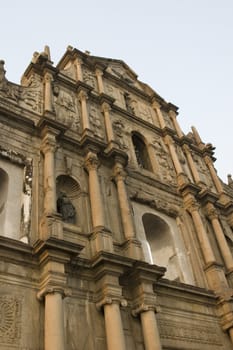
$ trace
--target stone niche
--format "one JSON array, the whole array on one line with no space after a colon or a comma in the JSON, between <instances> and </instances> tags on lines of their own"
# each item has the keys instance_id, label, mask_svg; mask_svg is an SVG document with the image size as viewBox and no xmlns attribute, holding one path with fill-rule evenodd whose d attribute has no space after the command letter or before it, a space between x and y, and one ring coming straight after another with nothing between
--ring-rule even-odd
<instances>
[{"instance_id":1,"label":"stone niche","mask_svg":"<svg viewBox=\"0 0 233 350\"><path fill-rule=\"evenodd\" d=\"M29 236L30 217L31 205L31 165L21 156L15 152L0 150L3 157L0 157L0 235L6 237L23 241L28 244Z\"/></svg>"},{"instance_id":2,"label":"stone niche","mask_svg":"<svg viewBox=\"0 0 233 350\"><path fill-rule=\"evenodd\" d=\"M134 215L136 223L137 238L141 241L145 261L151 264L155 264L166 268L165 278L182 282L194 285L194 281L192 268L186 256L185 247L174 217L172 217L165 213L155 209L139 203L132 202L133 206Z\"/></svg>"}]
</instances>

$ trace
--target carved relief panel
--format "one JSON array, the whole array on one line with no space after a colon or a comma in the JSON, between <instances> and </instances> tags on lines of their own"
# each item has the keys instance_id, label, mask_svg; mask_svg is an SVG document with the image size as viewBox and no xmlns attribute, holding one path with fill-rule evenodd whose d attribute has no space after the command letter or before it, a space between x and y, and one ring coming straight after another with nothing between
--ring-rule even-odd
<instances>
[{"instance_id":1,"label":"carved relief panel","mask_svg":"<svg viewBox=\"0 0 233 350\"><path fill-rule=\"evenodd\" d=\"M148 122L152 124L153 124L153 120L152 115L153 111L151 107L142 102L139 102L138 107L138 109L139 117Z\"/></svg>"},{"instance_id":2,"label":"carved relief panel","mask_svg":"<svg viewBox=\"0 0 233 350\"><path fill-rule=\"evenodd\" d=\"M182 148L177 145L176 146L176 150L178 157L179 160L183 170L186 175L187 175L191 182L193 182L193 180L192 175L187 162L183 152Z\"/></svg>"},{"instance_id":3,"label":"carved relief panel","mask_svg":"<svg viewBox=\"0 0 233 350\"><path fill-rule=\"evenodd\" d=\"M95 73L90 70L89 70L87 66L83 65L82 70L83 76L83 80L86 84L91 86L95 91L98 91L97 80Z\"/></svg>"},{"instance_id":4,"label":"carved relief panel","mask_svg":"<svg viewBox=\"0 0 233 350\"><path fill-rule=\"evenodd\" d=\"M62 71L61 69L61 73L65 75L70 78L75 80L76 78L76 70L74 65L73 62L69 61L66 65Z\"/></svg>"},{"instance_id":5,"label":"carved relief panel","mask_svg":"<svg viewBox=\"0 0 233 350\"><path fill-rule=\"evenodd\" d=\"M175 185L176 183L176 175L173 164L167 149L161 137L157 135L153 137L152 144L154 148L157 161L158 165L158 172L161 179L163 181L169 184Z\"/></svg>"},{"instance_id":6,"label":"carved relief panel","mask_svg":"<svg viewBox=\"0 0 233 350\"><path fill-rule=\"evenodd\" d=\"M166 126L171 129L174 130L174 126L171 120L169 115L164 111L162 111L163 116Z\"/></svg>"},{"instance_id":7,"label":"carved relief panel","mask_svg":"<svg viewBox=\"0 0 233 350\"><path fill-rule=\"evenodd\" d=\"M194 161L200 176L201 181L204 183L206 187L210 189L211 191L216 192L216 190L210 175L209 172L209 171L203 159L197 154L193 152L192 153L193 159Z\"/></svg>"},{"instance_id":8,"label":"carved relief panel","mask_svg":"<svg viewBox=\"0 0 233 350\"><path fill-rule=\"evenodd\" d=\"M80 133L80 127L81 129L80 120L80 108L78 100L74 93L58 86L59 85L55 85L54 88L54 104L56 115L58 121L64 124L69 128L74 131Z\"/></svg>"},{"instance_id":9,"label":"carved relief panel","mask_svg":"<svg viewBox=\"0 0 233 350\"><path fill-rule=\"evenodd\" d=\"M115 99L115 104L120 107L123 108L127 108L125 107L124 92L118 88L116 88L113 84L106 80L104 80L105 89L106 93L107 94L111 97Z\"/></svg>"},{"instance_id":10,"label":"carved relief panel","mask_svg":"<svg viewBox=\"0 0 233 350\"><path fill-rule=\"evenodd\" d=\"M95 137L99 138L100 139L104 139L104 127L102 114L99 107L96 105L92 103L93 104L89 104L89 117L90 125Z\"/></svg>"},{"instance_id":11,"label":"carved relief panel","mask_svg":"<svg viewBox=\"0 0 233 350\"><path fill-rule=\"evenodd\" d=\"M5 74L4 65L4 61L0 61L0 97L4 97L7 100L16 104L22 107L33 111L40 114L42 113L42 81L40 77L36 74L32 74L28 80L24 79L23 86L18 85L10 82L6 79Z\"/></svg>"},{"instance_id":12,"label":"carved relief panel","mask_svg":"<svg viewBox=\"0 0 233 350\"><path fill-rule=\"evenodd\" d=\"M119 145L120 149L124 150L124 151L128 150L129 147L128 147L126 139L127 137L127 133L126 128L124 122L120 119L116 119L115 121L114 119L112 126L113 124L113 128L115 139L115 140Z\"/></svg>"},{"instance_id":13,"label":"carved relief panel","mask_svg":"<svg viewBox=\"0 0 233 350\"><path fill-rule=\"evenodd\" d=\"M41 77L35 74L32 74L28 80L27 82L27 86L23 87L22 88L20 96L19 103L22 107L31 109L35 112L39 113L40 115L42 112L42 105L43 101L42 96L42 81Z\"/></svg>"}]
</instances>

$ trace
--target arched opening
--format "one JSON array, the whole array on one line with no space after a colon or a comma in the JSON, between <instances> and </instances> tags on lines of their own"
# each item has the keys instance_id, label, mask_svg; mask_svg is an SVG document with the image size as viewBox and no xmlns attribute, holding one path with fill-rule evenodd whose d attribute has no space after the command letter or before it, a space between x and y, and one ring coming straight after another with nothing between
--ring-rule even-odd
<instances>
[{"instance_id":1,"label":"arched opening","mask_svg":"<svg viewBox=\"0 0 233 350\"><path fill-rule=\"evenodd\" d=\"M78 199L80 192L80 187L78 183L71 177L66 175L61 175L57 177L57 209L58 213L60 213L63 221L67 223L73 224L77 224L79 220L78 213Z\"/></svg>"},{"instance_id":2,"label":"arched opening","mask_svg":"<svg viewBox=\"0 0 233 350\"><path fill-rule=\"evenodd\" d=\"M7 173L2 169L0 167L0 234L4 236L5 213L6 215L6 204L8 195L8 191L9 177Z\"/></svg>"},{"instance_id":3,"label":"arched opening","mask_svg":"<svg viewBox=\"0 0 233 350\"><path fill-rule=\"evenodd\" d=\"M148 153L147 148L142 138L142 137L135 133L133 133L132 138L133 146L134 144L134 149L138 165L140 165L138 166L147 170L152 171L151 165Z\"/></svg>"},{"instance_id":4,"label":"arched opening","mask_svg":"<svg viewBox=\"0 0 233 350\"><path fill-rule=\"evenodd\" d=\"M172 280L179 280L179 267L176 253L174 247L173 241L171 233L170 228L166 222L158 216L149 213L145 213L142 218L145 234L147 241L144 245L144 252L146 260L151 263L161 266L166 267L167 271L165 277Z\"/></svg>"}]
</instances>

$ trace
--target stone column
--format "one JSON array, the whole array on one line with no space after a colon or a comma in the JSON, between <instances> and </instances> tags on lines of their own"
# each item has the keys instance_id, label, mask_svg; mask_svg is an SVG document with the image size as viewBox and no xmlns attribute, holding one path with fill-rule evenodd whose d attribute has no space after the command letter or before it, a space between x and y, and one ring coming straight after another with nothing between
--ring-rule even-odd
<instances>
[{"instance_id":1,"label":"stone column","mask_svg":"<svg viewBox=\"0 0 233 350\"><path fill-rule=\"evenodd\" d=\"M75 61L76 73L76 77L77 81L83 81L82 66L82 60L79 58L78 57Z\"/></svg>"},{"instance_id":2,"label":"stone column","mask_svg":"<svg viewBox=\"0 0 233 350\"><path fill-rule=\"evenodd\" d=\"M202 182L197 169L194 161L190 150L188 146L185 144L184 143L183 148L185 154L190 168L195 182L196 184L201 185L202 183Z\"/></svg>"},{"instance_id":3,"label":"stone column","mask_svg":"<svg viewBox=\"0 0 233 350\"><path fill-rule=\"evenodd\" d=\"M190 213L192 217L196 231L200 245L200 247L202 251L205 264L211 264L216 262L216 259L213 252L207 233L203 224L202 219L198 210L199 209L199 205L197 203L194 198L191 198L187 204L186 202L186 207L187 209Z\"/></svg>"},{"instance_id":4,"label":"stone column","mask_svg":"<svg viewBox=\"0 0 233 350\"><path fill-rule=\"evenodd\" d=\"M97 67L96 72L97 79L98 89L100 94L103 93L104 93L104 88L102 76L103 76L103 72L99 69Z\"/></svg>"},{"instance_id":5,"label":"stone column","mask_svg":"<svg viewBox=\"0 0 233 350\"><path fill-rule=\"evenodd\" d=\"M64 329L63 301L63 296L61 291L57 291L52 289L52 290L48 292L45 296L45 350L49 350L53 349L60 350L65 350Z\"/></svg>"},{"instance_id":6,"label":"stone column","mask_svg":"<svg viewBox=\"0 0 233 350\"><path fill-rule=\"evenodd\" d=\"M178 175L184 172L181 165L177 154L175 149L174 142L171 137L167 135L165 138L165 141L169 149L172 160L177 174Z\"/></svg>"},{"instance_id":7,"label":"stone column","mask_svg":"<svg viewBox=\"0 0 233 350\"><path fill-rule=\"evenodd\" d=\"M152 106L158 118L159 123L161 128L162 129L166 127L166 124L162 113L160 107L159 103L156 101L155 100L152 104Z\"/></svg>"},{"instance_id":8,"label":"stone column","mask_svg":"<svg viewBox=\"0 0 233 350\"><path fill-rule=\"evenodd\" d=\"M233 259L232 254L227 243L222 227L219 221L219 217L217 209L216 209L212 203L207 203L206 208L207 214L211 222L218 244L222 256L226 267L228 271L233 271Z\"/></svg>"},{"instance_id":9,"label":"stone column","mask_svg":"<svg viewBox=\"0 0 233 350\"><path fill-rule=\"evenodd\" d=\"M104 102L102 105L102 111L104 115L105 125L107 137L108 143L114 141L114 135L111 121L110 116L110 112L111 108L108 103Z\"/></svg>"},{"instance_id":10,"label":"stone column","mask_svg":"<svg viewBox=\"0 0 233 350\"><path fill-rule=\"evenodd\" d=\"M214 168L213 163L210 157L209 156L205 156L204 159L210 172L211 176L218 193L220 194L224 192L223 189L222 185L220 181Z\"/></svg>"},{"instance_id":11,"label":"stone column","mask_svg":"<svg viewBox=\"0 0 233 350\"><path fill-rule=\"evenodd\" d=\"M155 313L155 309L156 308L151 305L142 304L140 307L132 312L133 316L137 316L137 314L140 314L143 335L145 350L162 350L162 349L158 327L156 318Z\"/></svg>"},{"instance_id":12,"label":"stone column","mask_svg":"<svg viewBox=\"0 0 233 350\"><path fill-rule=\"evenodd\" d=\"M44 155L44 210L45 214L57 213L56 198L56 189L55 166L55 158L56 142L56 138L57 132L54 130L46 130L42 133L43 137L41 146L41 150Z\"/></svg>"},{"instance_id":13,"label":"stone column","mask_svg":"<svg viewBox=\"0 0 233 350\"><path fill-rule=\"evenodd\" d=\"M143 335L145 347L145 350L161 350L162 348L160 340L160 338L158 330L157 321L155 317L155 313L154 310L147 310L149 311L141 312L141 314L140 314L142 326Z\"/></svg>"},{"instance_id":14,"label":"stone column","mask_svg":"<svg viewBox=\"0 0 233 350\"><path fill-rule=\"evenodd\" d=\"M125 240L125 248L127 256L131 258L139 260L143 258L142 247L141 243L136 237L136 236L133 218L129 200L128 197L125 182L126 177L126 173L121 162L117 160L114 167L114 173L115 181L117 186L118 198L120 208L121 218L124 234Z\"/></svg>"},{"instance_id":15,"label":"stone column","mask_svg":"<svg viewBox=\"0 0 233 350\"><path fill-rule=\"evenodd\" d=\"M132 314L134 317L140 315L141 322L144 341L145 350L160 350L162 349L155 312L156 312L156 299L157 297L154 291L154 285L165 273L166 269L155 265L151 265L138 260L134 265L129 273L126 277L128 284L132 294L132 306L133 304Z\"/></svg>"},{"instance_id":16,"label":"stone column","mask_svg":"<svg viewBox=\"0 0 233 350\"><path fill-rule=\"evenodd\" d=\"M51 73L47 72L46 71L44 78L44 111L51 112L53 111L53 107L52 92L52 85L53 77Z\"/></svg>"},{"instance_id":17,"label":"stone column","mask_svg":"<svg viewBox=\"0 0 233 350\"><path fill-rule=\"evenodd\" d=\"M173 124L177 133L178 137L182 138L183 137L183 133L178 122L177 121L177 113L175 111L171 110L169 112L169 116L171 117Z\"/></svg>"},{"instance_id":18,"label":"stone column","mask_svg":"<svg viewBox=\"0 0 233 350\"><path fill-rule=\"evenodd\" d=\"M87 93L85 91L81 90L79 93L78 97L79 97L81 105L81 110L82 120L83 130L90 130L90 123L88 114L87 105Z\"/></svg>"},{"instance_id":19,"label":"stone column","mask_svg":"<svg viewBox=\"0 0 233 350\"><path fill-rule=\"evenodd\" d=\"M103 303L104 313L105 323L105 327L107 343L107 349L110 350L126 350L125 340L124 335L121 317L120 310L120 306L119 301L115 300L111 298L106 298L104 302Z\"/></svg>"},{"instance_id":20,"label":"stone column","mask_svg":"<svg viewBox=\"0 0 233 350\"><path fill-rule=\"evenodd\" d=\"M120 206L121 217L123 226L124 234L126 239L131 239L135 237L134 222L133 223L132 213L125 185L126 173L124 170L123 165L118 161L116 161L116 163L114 167L114 175L117 187L119 204Z\"/></svg>"},{"instance_id":21,"label":"stone column","mask_svg":"<svg viewBox=\"0 0 233 350\"><path fill-rule=\"evenodd\" d=\"M97 170L99 165L99 161L97 155L93 152L89 151L86 157L85 162L85 166L88 171L89 175L89 188L91 207L92 218L93 228L100 227L104 227L105 225L104 214L103 202L101 194L101 190Z\"/></svg>"}]
</instances>

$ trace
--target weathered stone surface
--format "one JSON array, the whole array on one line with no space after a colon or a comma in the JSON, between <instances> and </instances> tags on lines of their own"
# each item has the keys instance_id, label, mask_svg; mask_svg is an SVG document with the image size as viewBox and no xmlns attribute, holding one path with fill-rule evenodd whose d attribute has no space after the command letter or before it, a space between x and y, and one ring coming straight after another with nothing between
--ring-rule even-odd
<instances>
[{"instance_id":1,"label":"weathered stone surface","mask_svg":"<svg viewBox=\"0 0 233 350\"><path fill-rule=\"evenodd\" d=\"M195 128L188 135L184 135L177 120L178 108L167 102L150 87L139 81L136 74L123 61L93 56L69 46L62 59L54 68L47 45L42 53L35 53L19 85L7 80L3 61L0 61L0 334L0 349L5 350L159 350L163 349L204 350L231 350L233 341L233 233L233 196L231 176L228 185L219 180L214 167L214 147L210 144L204 144Z\"/></svg>"}]
</instances>

